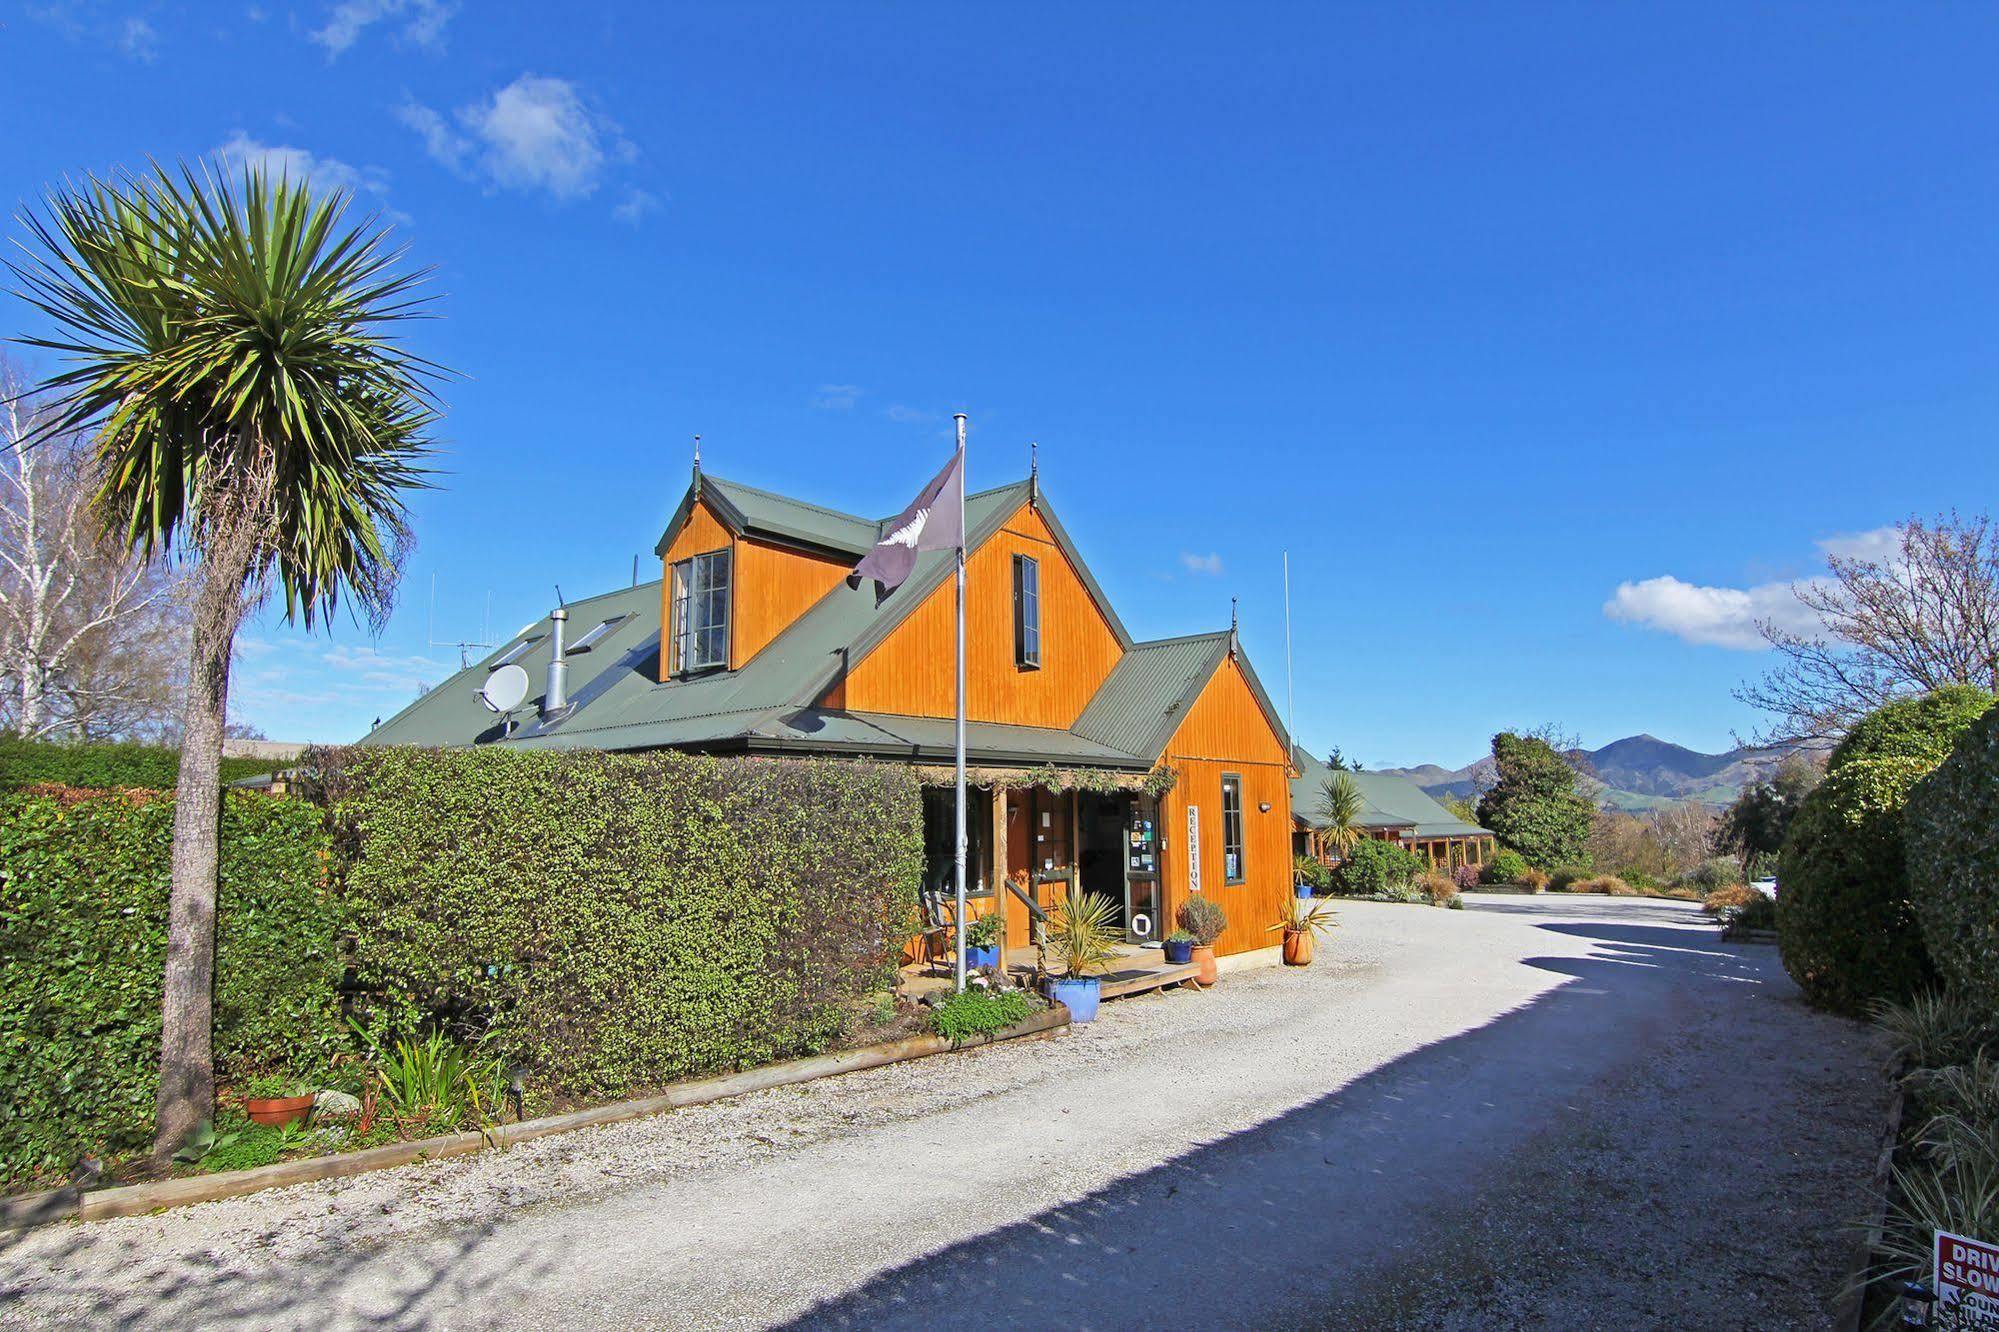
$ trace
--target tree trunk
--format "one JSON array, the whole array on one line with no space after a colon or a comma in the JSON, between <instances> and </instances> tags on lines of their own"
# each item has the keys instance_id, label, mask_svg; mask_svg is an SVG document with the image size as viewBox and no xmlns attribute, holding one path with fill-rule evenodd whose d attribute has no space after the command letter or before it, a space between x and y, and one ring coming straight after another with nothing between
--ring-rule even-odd
<instances>
[{"instance_id":1,"label":"tree trunk","mask_svg":"<svg viewBox=\"0 0 1999 1332\"><path fill-rule=\"evenodd\" d=\"M246 582L252 545L247 521L217 531L204 554L193 617L181 755L174 815L168 933L164 973L162 1045L153 1152L158 1161L168 1160L213 1113L214 1089L212 1030L222 751L233 640L247 608Z\"/></svg>"}]
</instances>

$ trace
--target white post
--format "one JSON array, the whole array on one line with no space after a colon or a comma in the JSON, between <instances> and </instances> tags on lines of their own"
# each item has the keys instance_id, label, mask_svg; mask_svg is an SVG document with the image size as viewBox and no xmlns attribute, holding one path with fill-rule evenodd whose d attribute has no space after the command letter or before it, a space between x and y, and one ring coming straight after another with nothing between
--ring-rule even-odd
<instances>
[{"instance_id":1,"label":"white post","mask_svg":"<svg viewBox=\"0 0 1999 1332\"><path fill-rule=\"evenodd\" d=\"M955 413L959 466L958 524L960 539L956 553L956 704L955 749L956 778L955 839L955 989L961 992L967 987L967 895L966 872L967 842L966 739L967 686L966 681L966 570L964 497L966 490L966 413Z\"/></svg>"}]
</instances>

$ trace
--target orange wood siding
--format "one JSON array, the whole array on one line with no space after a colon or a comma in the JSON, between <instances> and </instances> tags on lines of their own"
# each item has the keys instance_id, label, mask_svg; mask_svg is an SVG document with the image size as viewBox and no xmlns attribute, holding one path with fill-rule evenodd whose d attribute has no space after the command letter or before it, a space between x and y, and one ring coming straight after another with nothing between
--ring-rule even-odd
<instances>
[{"instance_id":1,"label":"orange wood siding","mask_svg":"<svg viewBox=\"0 0 1999 1332\"><path fill-rule=\"evenodd\" d=\"M736 542L732 584L731 669L739 669L845 577L854 562L850 559L821 557L765 544L751 539Z\"/></svg>"},{"instance_id":2,"label":"orange wood siding","mask_svg":"<svg viewBox=\"0 0 1999 1332\"><path fill-rule=\"evenodd\" d=\"M662 557L662 605L661 609L662 639L658 665L663 680L670 670L672 633L672 564L692 556L735 546L733 536L703 502L697 505Z\"/></svg>"},{"instance_id":3,"label":"orange wood siding","mask_svg":"<svg viewBox=\"0 0 1999 1332\"><path fill-rule=\"evenodd\" d=\"M968 716L975 720L1061 728L1071 726L1122 655L1115 633L1038 514L1024 504L997 534L973 551L968 562ZM826 695L826 705L901 715L950 716L955 714L954 586L948 580ZM1013 656L1012 558L1017 552L1037 559L1040 568L1042 664L1038 669L1018 669Z\"/></svg>"},{"instance_id":4,"label":"orange wood siding","mask_svg":"<svg viewBox=\"0 0 1999 1332\"><path fill-rule=\"evenodd\" d=\"M1188 806L1198 809L1202 890L1226 910L1229 925L1215 946L1219 955L1275 946L1280 937L1267 928L1279 919L1284 898L1293 892L1290 786L1283 741L1261 710L1237 661L1224 659L1167 746L1165 760L1177 775L1174 788L1159 802L1165 838L1163 876L1169 919L1188 895ZM1222 776L1233 773L1241 777L1245 882L1231 885L1224 882L1222 799Z\"/></svg>"}]
</instances>

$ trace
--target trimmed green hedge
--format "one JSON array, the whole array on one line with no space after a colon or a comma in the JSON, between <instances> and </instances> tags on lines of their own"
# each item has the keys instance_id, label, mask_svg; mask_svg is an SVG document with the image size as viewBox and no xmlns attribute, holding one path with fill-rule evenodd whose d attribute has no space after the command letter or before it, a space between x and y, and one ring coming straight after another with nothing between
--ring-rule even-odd
<instances>
[{"instance_id":1,"label":"trimmed green hedge","mask_svg":"<svg viewBox=\"0 0 1999 1332\"><path fill-rule=\"evenodd\" d=\"M1875 999L1903 1000L1933 982L1935 973L1912 907L1905 866L1902 818L1909 793L1930 769L1921 758L1854 758L1833 773L1807 797L1792 822L1780 862L1777 910L1779 942L1783 963L1810 1003L1851 1016L1863 1016Z\"/></svg>"},{"instance_id":2,"label":"trimmed green hedge","mask_svg":"<svg viewBox=\"0 0 1999 1332\"><path fill-rule=\"evenodd\" d=\"M168 797L95 796L73 801L46 794L0 794L0 1113L0 1171L12 1180L67 1167L85 1150L118 1155L150 1142L159 1047L173 801ZM301 803L238 794L223 802L214 1053L223 1076L277 1065L311 1076L346 1040L338 1008L338 908L326 884L330 843L319 811Z\"/></svg>"},{"instance_id":3,"label":"trimmed green hedge","mask_svg":"<svg viewBox=\"0 0 1999 1332\"><path fill-rule=\"evenodd\" d=\"M1502 848L1480 870L1480 882L1491 885L1514 885L1524 881L1531 867L1524 856L1512 849Z\"/></svg>"},{"instance_id":4,"label":"trimmed green hedge","mask_svg":"<svg viewBox=\"0 0 1999 1332\"><path fill-rule=\"evenodd\" d=\"M1385 893L1406 887L1416 875L1428 867L1428 860L1395 843L1373 838L1362 838L1353 848L1337 869L1338 890L1346 895L1361 896Z\"/></svg>"},{"instance_id":5,"label":"trimmed green hedge","mask_svg":"<svg viewBox=\"0 0 1999 1332\"><path fill-rule=\"evenodd\" d=\"M900 949L911 933L923 857L919 788L910 768L861 763L505 750L360 749L329 758L328 785L347 860L346 889L359 980L385 1025L405 1031L437 1023L493 1031L503 1053L526 1061L538 1086L576 1096L616 1096L681 1078L824 1050L841 1037L856 1001L891 984Z\"/></svg>"},{"instance_id":6,"label":"trimmed green hedge","mask_svg":"<svg viewBox=\"0 0 1999 1332\"><path fill-rule=\"evenodd\" d=\"M1960 685L1943 687L1924 695L1888 703L1857 721L1835 747L1827 759L1828 773L1858 759L1896 757L1921 760L1927 770L1942 762L1964 730L1992 707L1994 696L1975 686Z\"/></svg>"},{"instance_id":7,"label":"trimmed green hedge","mask_svg":"<svg viewBox=\"0 0 1999 1332\"><path fill-rule=\"evenodd\" d=\"M1999 1013L1999 709L1987 712L1961 736L1949 757L1911 793L1907 812L1908 858L1911 896L1926 945L1946 983L1990 1012Z\"/></svg>"},{"instance_id":8,"label":"trimmed green hedge","mask_svg":"<svg viewBox=\"0 0 1999 1332\"><path fill-rule=\"evenodd\" d=\"M102 790L125 788L168 791L177 784L180 755L178 749L132 743L72 743L29 740L0 736L0 788L15 788L43 784ZM222 780L232 782L286 768L289 763L249 758L223 758Z\"/></svg>"}]
</instances>

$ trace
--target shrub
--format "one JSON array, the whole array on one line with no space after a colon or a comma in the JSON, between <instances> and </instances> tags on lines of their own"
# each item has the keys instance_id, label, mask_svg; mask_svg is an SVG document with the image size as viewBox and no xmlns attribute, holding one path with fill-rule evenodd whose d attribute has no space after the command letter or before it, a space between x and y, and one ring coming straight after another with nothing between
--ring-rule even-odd
<instances>
[{"instance_id":1,"label":"shrub","mask_svg":"<svg viewBox=\"0 0 1999 1332\"><path fill-rule=\"evenodd\" d=\"M1569 887L1569 891L1577 893L1586 893L1613 896L1638 896L1638 891L1620 877L1609 875L1602 875L1574 881Z\"/></svg>"},{"instance_id":2,"label":"shrub","mask_svg":"<svg viewBox=\"0 0 1999 1332\"><path fill-rule=\"evenodd\" d=\"M1457 897L1459 889L1455 879L1450 875L1430 870L1418 876L1415 882L1416 889L1434 905L1444 906Z\"/></svg>"},{"instance_id":3,"label":"shrub","mask_svg":"<svg viewBox=\"0 0 1999 1332\"><path fill-rule=\"evenodd\" d=\"M1453 881L1459 891L1468 891L1476 889L1481 884L1481 867L1473 864L1462 864L1453 868L1451 875Z\"/></svg>"},{"instance_id":4,"label":"shrub","mask_svg":"<svg viewBox=\"0 0 1999 1332\"><path fill-rule=\"evenodd\" d=\"M1702 900L1702 910L1712 916L1721 917L1724 913L1738 911L1747 904L1752 897L1761 897L1761 893L1740 882L1723 886L1710 891Z\"/></svg>"},{"instance_id":5,"label":"shrub","mask_svg":"<svg viewBox=\"0 0 1999 1332\"><path fill-rule=\"evenodd\" d=\"M1891 1039L1894 1056L1919 1068L1938 1068L1967 1063L1982 1051L1999 1046L1999 1013L1956 992L1933 990L1916 994L1904 1002L1884 1002L1874 1006L1871 1015L1875 1024Z\"/></svg>"},{"instance_id":6,"label":"shrub","mask_svg":"<svg viewBox=\"0 0 1999 1332\"><path fill-rule=\"evenodd\" d=\"M1708 895L1726 887L1743 884L1743 875L1736 861L1729 857L1712 857L1680 877L1679 883Z\"/></svg>"},{"instance_id":7,"label":"shrub","mask_svg":"<svg viewBox=\"0 0 1999 1332\"><path fill-rule=\"evenodd\" d=\"M101 790L124 788L168 791L176 784L180 757L178 749L132 743L69 743L0 737L0 788L54 785ZM287 763L249 758L222 759L222 778L225 783L282 769Z\"/></svg>"},{"instance_id":8,"label":"shrub","mask_svg":"<svg viewBox=\"0 0 1999 1332\"><path fill-rule=\"evenodd\" d=\"M1541 870L1529 868L1516 882L1518 886L1537 893L1546 890L1550 882L1550 876Z\"/></svg>"},{"instance_id":9,"label":"shrub","mask_svg":"<svg viewBox=\"0 0 1999 1332\"><path fill-rule=\"evenodd\" d=\"M1295 859L1294 873L1297 881L1311 888L1315 894L1325 894L1333 889L1335 878L1332 868L1314 857L1300 856Z\"/></svg>"},{"instance_id":10,"label":"shrub","mask_svg":"<svg viewBox=\"0 0 1999 1332\"><path fill-rule=\"evenodd\" d=\"M1196 946L1211 947L1226 928L1227 922L1225 910L1210 897L1199 893L1189 895L1176 911L1176 923L1180 929L1192 935Z\"/></svg>"},{"instance_id":11,"label":"shrub","mask_svg":"<svg viewBox=\"0 0 1999 1332\"><path fill-rule=\"evenodd\" d=\"M1988 712L1964 734L1949 757L1912 791L1906 814L1911 897L1925 942L1945 983L1992 1012L1999 1013L1999 710Z\"/></svg>"},{"instance_id":12,"label":"shrub","mask_svg":"<svg viewBox=\"0 0 1999 1332\"><path fill-rule=\"evenodd\" d=\"M1427 861L1395 843L1370 838L1358 842L1339 869L1339 892L1357 896L1384 894L1406 888L1415 876L1426 869Z\"/></svg>"},{"instance_id":13,"label":"shrub","mask_svg":"<svg viewBox=\"0 0 1999 1332\"><path fill-rule=\"evenodd\" d=\"M1660 888L1660 880L1644 870L1633 868L1627 868L1616 875L1636 891L1647 892Z\"/></svg>"},{"instance_id":14,"label":"shrub","mask_svg":"<svg viewBox=\"0 0 1999 1332\"><path fill-rule=\"evenodd\" d=\"M1872 758L1906 758L1920 761L1926 769L1939 765L1951 751L1956 739L1991 708L1995 698L1984 690L1968 685L1956 685L1939 689L1921 696L1888 703L1854 723L1826 760L1829 773L1853 761Z\"/></svg>"},{"instance_id":15,"label":"shrub","mask_svg":"<svg viewBox=\"0 0 1999 1332\"><path fill-rule=\"evenodd\" d=\"M1018 990L991 991L974 988L955 994L930 1010L930 1021L934 1033L954 1041L961 1041L972 1035L997 1031L1021 1022L1034 1011L1034 1005L1025 992Z\"/></svg>"},{"instance_id":16,"label":"shrub","mask_svg":"<svg viewBox=\"0 0 1999 1332\"><path fill-rule=\"evenodd\" d=\"M387 1039L447 1027L461 1035L496 1032L494 1052L526 1062L542 1090L579 1097L615 1096L689 1076L822 1051L842 1036L853 1005L888 985L913 923L923 852L918 785L910 769L865 763L482 749L430 751L382 748L323 755L323 780L342 841L358 982L369 994L371 1028Z\"/></svg>"},{"instance_id":17,"label":"shrub","mask_svg":"<svg viewBox=\"0 0 1999 1332\"><path fill-rule=\"evenodd\" d=\"M68 1166L84 1149L117 1157L150 1142L158 1066L173 802L171 798L20 793L0 796L0 1063L0 1171L13 1179ZM326 878L330 845L318 810L302 802L231 793L222 803L213 1050L225 1079L279 1067L310 1077L349 1042L339 1012L341 912Z\"/></svg>"},{"instance_id":18,"label":"shrub","mask_svg":"<svg viewBox=\"0 0 1999 1332\"><path fill-rule=\"evenodd\" d=\"M1560 892L1575 891L1576 885L1592 877L1589 866L1570 864L1555 867L1549 874L1548 890Z\"/></svg>"},{"instance_id":19,"label":"shrub","mask_svg":"<svg viewBox=\"0 0 1999 1332\"><path fill-rule=\"evenodd\" d=\"M1833 773L1805 800L1792 824L1781 861L1778 912L1779 943L1785 966L1811 1003L1838 1012L1859 1016L1875 1000L1905 998L1931 982L1934 973L1909 901L1902 837L1902 812L1911 787L1925 774L1924 762L1909 758L1854 759Z\"/></svg>"},{"instance_id":20,"label":"shrub","mask_svg":"<svg viewBox=\"0 0 1999 1332\"><path fill-rule=\"evenodd\" d=\"M1523 882L1531 868L1525 858L1516 851L1509 849L1502 849L1481 868L1480 876L1483 883L1490 885L1517 885Z\"/></svg>"}]
</instances>

